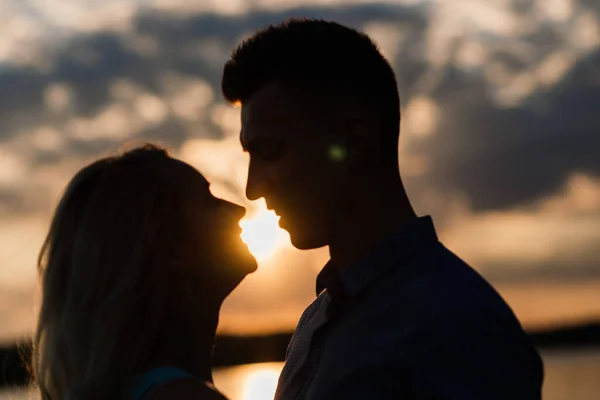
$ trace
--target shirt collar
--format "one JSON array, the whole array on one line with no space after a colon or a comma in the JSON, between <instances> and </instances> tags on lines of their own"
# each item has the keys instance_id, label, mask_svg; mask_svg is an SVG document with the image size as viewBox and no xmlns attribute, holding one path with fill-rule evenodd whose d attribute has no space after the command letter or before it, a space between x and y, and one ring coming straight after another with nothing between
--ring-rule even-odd
<instances>
[{"instance_id":1,"label":"shirt collar","mask_svg":"<svg viewBox=\"0 0 600 400\"><path fill-rule=\"evenodd\" d=\"M398 264L400 260L425 244L429 244L438 240L431 216L418 217L402 227L399 231L383 240L357 262L338 268L329 261L318 275L316 287L318 296L325 288L333 299L339 299L355 296L375 282L382 274L392 267Z\"/></svg>"}]
</instances>

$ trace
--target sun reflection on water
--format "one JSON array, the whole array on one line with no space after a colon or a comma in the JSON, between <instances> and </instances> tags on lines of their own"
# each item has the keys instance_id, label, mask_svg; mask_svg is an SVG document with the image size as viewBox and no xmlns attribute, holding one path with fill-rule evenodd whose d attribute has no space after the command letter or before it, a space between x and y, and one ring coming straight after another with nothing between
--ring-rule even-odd
<instances>
[{"instance_id":1,"label":"sun reflection on water","mask_svg":"<svg viewBox=\"0 0 600 400\"><path fill-rule=\"evenodd\" d=\"M248 375L245 382L242 400L249 400L272 399L274 398L277 384L281 369L276 366L265 366L254 371Z\"/></svg>"},{"instance_id":2,"label":"sun reflection on water","mask_svg":"<svg viewBox=\"0 0 600 400\"><path fill-rule=\"evenodd\" d=\"M215 385L229 400L273 400L279 376L284 363L261 363L221 369L215 371L214 376Z\"/></svg>"}]
</instances>

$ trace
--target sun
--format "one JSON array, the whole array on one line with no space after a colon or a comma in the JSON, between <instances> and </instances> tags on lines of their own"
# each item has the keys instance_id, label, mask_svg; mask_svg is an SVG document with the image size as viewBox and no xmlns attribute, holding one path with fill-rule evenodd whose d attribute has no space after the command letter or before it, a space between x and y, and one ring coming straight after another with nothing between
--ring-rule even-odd
<instances>
[{"instance_id":1,"label":"sun","mask_svg":"<svg viewBox=\"0 0 600 400\"><path fill-rule=\"evenodd\" d=\"M274 212L267 209L264 200L261 199L257 204L257 208L248 216L244 218L240 221L240 226L242 230L241 238L247 245L250 251L259 261L270 258L279 249L284 245L289 242L289 234L278 226L279 217Z\"/></svg>"}]
</instances>

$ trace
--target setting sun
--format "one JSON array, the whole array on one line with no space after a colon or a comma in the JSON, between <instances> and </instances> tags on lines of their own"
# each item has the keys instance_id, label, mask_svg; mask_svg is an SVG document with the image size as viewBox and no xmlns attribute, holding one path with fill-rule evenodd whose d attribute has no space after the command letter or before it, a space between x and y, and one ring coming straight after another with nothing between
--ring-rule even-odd
<instances>
[{"instance_id":1,"label":"setting sun","mask_svg":"<svg viewBox=\"0 0 600 400\"><path fill-rule=\"evenodd\" d=\"M274 212L267 209L263 199L258 204L258 208L247 217L246 217L239 223L243 231L241 235L243 241L247 244L249 249L258 260L263 260L270 257L283 245L289 241L289 236L286 231L282 230L278 224L279 217Z\"/></svg>"}]
</instances>

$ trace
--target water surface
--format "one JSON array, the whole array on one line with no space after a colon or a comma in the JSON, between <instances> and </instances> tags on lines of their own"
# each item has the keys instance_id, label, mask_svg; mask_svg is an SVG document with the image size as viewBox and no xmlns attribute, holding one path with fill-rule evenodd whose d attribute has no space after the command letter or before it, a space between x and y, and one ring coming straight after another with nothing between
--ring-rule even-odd
<instances>
[{"instance_id":1,"label":"water surface","mask_svg":"<svg viewBox=\"0 0 600 400\"><path fill-rule=\"evenodd\" d=\"M543 400L600 400L600 348L594 348L571 350L556 350L542 352L545 365L546 377L543 392ZM260 363L220 369L216 370L214 374L215 385L231 400L268 400L273 399L278 378L284 363ZM26 390L14 391L0 391L0 400L35 400L35 392Z\"/></svg>"}]
</instances>

